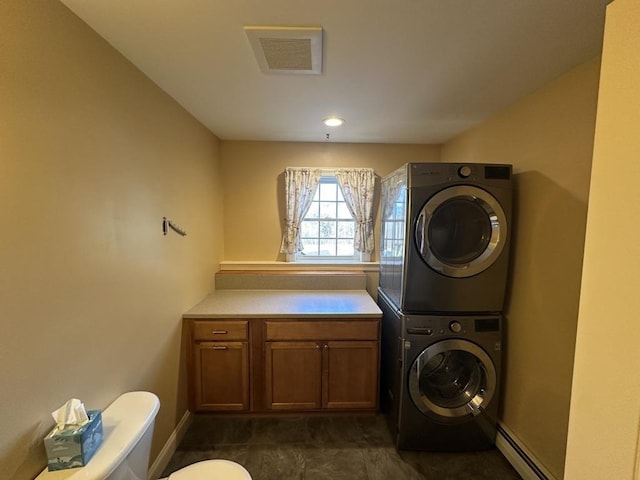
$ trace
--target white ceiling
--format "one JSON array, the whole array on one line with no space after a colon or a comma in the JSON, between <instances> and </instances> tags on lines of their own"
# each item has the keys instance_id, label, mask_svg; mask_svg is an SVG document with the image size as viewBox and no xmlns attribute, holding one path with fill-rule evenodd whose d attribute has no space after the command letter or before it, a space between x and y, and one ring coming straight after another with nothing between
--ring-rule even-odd
<instances>
[{"instance_id":1,"label":"white ceiling","mask_svg":"<svg viewBox=\"0 0 640 480\"><path fill-rule=\"evenodd\" d=\"M575 66L600 54L606 0L139 0L61 0L65 4L222 140L324 141L328 132L334 142L442 143ZM323 70L321 75L283 75L261 73L243 27L247 25L316 26L323 27ZM320 121L333 114L345 118L346 124L334 130L324 126Z\"/></svg>"}]
</instances>

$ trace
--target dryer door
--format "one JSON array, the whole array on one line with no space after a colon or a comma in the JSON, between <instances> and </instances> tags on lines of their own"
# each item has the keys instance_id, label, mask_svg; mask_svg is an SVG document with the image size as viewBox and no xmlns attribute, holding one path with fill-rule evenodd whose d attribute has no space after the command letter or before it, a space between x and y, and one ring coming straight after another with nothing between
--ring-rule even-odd
<instances>
[{"instance_id":1,"label":"dryer door","mask_svg":"<svg viewBox=\"0 0 640 480\"><path fill-rule=\"evenodd\" d=\"M455 339L447 339L433 344L424 350L415 360L411 366L409 374L409 390L412 401L421 412L433 418L446 421L469 415L478 415L490 402L496 391L497 380L495 367L490 357L481 347L467 340Z\"/></svg>"},{"instance_id":2,"label":"dryer door","mask_svg":"<svg viewBox=\"0 0 640 480\"><path fill-rule=\"evenodd\" d=\"M418 215L415 227L415 241L422 258L433 270L450 277L468 277L478 274L491 266L499 257L506 241L507 227L505 213L498 201L486 191L477 187L466 185L457 185L445 189L432 196L425 204Z\"/></svg>"}]
</instances>

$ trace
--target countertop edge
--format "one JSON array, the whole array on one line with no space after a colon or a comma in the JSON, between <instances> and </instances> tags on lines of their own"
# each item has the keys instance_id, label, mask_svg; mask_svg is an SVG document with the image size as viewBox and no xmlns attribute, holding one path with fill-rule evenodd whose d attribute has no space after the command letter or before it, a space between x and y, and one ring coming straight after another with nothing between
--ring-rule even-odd
<instances>
[{"instance_id":1,"label":"countertop edge","mask_svg":"<svg viewBox=\"0 0 640 480\"><path fill-rule=\"evenodd\" d=\"M331 291L315 291L303 290L299 291L285 290L223 290L212 292L182 315L182 319L249 318L302 318L315 319L382 318L382 312L377 304L366 290ZM256 306L256 302L262 302L260 306Z\"/></svg>"},{"instance_id":2,"label":"countertop edge","mask_svg":"<svg viewBox=\"0 0 640 480\"><path fill-rule=\"evenodd\" d=\"M298 319L302 318L313 319L378 319L382 317L382 313L316 313L280 313L258 314L228 314L205 313L201 314L183 314L182 318L186 320L195 319L267 319L271 318L286 319Z\"/></svg>"}]
</instances>

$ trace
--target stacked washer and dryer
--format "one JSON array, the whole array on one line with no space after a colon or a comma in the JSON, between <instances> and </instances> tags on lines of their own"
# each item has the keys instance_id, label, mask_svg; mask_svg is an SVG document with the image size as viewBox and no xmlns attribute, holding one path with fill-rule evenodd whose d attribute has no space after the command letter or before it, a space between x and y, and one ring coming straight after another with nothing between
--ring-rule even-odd
<instances>
[{"instance_id":1,"label":"stacked washer and dryer","mask_svg":"<svg viewBox=\"0 0 640 480\"><path fill-rule=\"evenodd\" d=\"M383 312L381 360L381 405L388 418L397 448L432 451L466 451L488 449L495 443L499 397L502 344L502 317L508 273L512 195L512 166L501 164L408 163L382 180L382 215L378 303Z\"/></svg>"}]
</instances>

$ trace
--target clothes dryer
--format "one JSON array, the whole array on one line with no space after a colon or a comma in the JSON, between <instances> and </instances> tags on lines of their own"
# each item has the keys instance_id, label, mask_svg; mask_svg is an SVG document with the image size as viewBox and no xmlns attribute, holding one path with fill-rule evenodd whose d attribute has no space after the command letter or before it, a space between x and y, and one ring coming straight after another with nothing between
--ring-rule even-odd
<instances>
[{"instance_id":1,"label":"clothes dryer","mask_svg":"<svg viewBox=\"0 0 640 480\"><path fill-rule=\"evenodd\" d=\"M396 310L382 293L378 300L383 312L381 405L387 416L398 449L434 451L471 451L491 448L495 443L499 396L501 360L501 315L404 315Z\"/></svg>"},{"instance_id":2,"label":"clothes dryer","mask_svg":"<svg viewBox=\"0 0 640 480\"><path fill-rule=\"evenodd\" d=\"M508 274L512 202L512 166L503 164L408 163L382 180L382 213L380 263L380 287L403 312L460 313L501 312L503 308Z\"/></svg>"}]
</instances>

